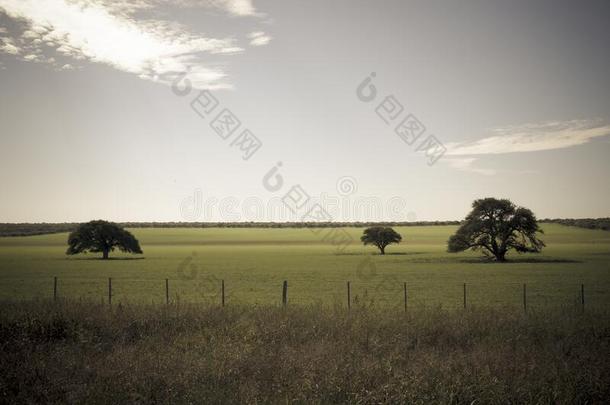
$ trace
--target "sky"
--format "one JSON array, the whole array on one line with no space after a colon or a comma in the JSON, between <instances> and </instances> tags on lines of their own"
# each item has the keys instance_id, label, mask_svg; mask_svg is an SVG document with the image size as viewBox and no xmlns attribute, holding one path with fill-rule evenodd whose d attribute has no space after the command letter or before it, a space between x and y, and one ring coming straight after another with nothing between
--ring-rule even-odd
<instances>
[{"instance_id":1,"label":"sky","mask_svg":"<svg viewBox=\"0 0 610 405\"><path fill-rule=\"evenodd\" d=\"M95 219L118 221L267 221L310 220L314 207L322 207L328 221L378 221L459 220L467 214L474 199L488 197L507 198L530 209L540 218L610 217L610 4L606 1L443 1L133 0L0 0L0 222L80 222Z\"/></svg>"}]
</instances>

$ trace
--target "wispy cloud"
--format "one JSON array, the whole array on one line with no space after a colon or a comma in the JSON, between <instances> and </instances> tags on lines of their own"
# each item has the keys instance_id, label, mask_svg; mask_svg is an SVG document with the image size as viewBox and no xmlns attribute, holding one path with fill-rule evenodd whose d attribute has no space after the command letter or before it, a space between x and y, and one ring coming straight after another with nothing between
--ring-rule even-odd
<instances>
[{"instance_id":1,"label":"wispy cloud","mask_svg":"<svg viewBox=\"0 0 610 405\"><path fill-rule=\"evenodd\" d=\"M217 2L224 8L231 13L238 16L251 16L257 14L252 2L252 0L221 0Z\"/></svg>"},{"instance_id":2,"label":"wispy cloud","mask_svg":"<svg viewBox=\"0 0 610 405\"><path fill-rule=\"evenodd\" d=\"M477 167L473 164L479 159L470 157L463 158L461 157L456 158L454 157L446 157L440 161L447 164L452 168L457 170L479 174L489 176L496 174L496 170L492 169L482 168Z\"/></svg>"},{"instance_id":3,"label":"wispy cloud","mask_svg":"<svg viewBox=\"0 0 610 405\"><path fill-rule=\"evenodd\" d=\"M109 6L114 6L132 10L147 9L153 8L160 5L165 5L169 4L176 7L191 8L205 7L221 9L231 15L243 17L246 16L263 16L255 8L252 0L132 0L128 2L113 0L96 0L102 1Z\"/></svg>"},{"instance_id":4,"label":"wispy cloud","mask_svg":"<svg viewBox=\"0 0 610 405\"><path fill-rule=\"evenodd\" d=\"M478 155L544 151L571 147L584 144L595 138L610 135L610 125L603 124L598 120L570 120L521 125L492 129L491 136L479 140L468 142L447 144L448 151L446 155Z\"/></svg>"},{"instance_id":5,"label":"wispy cloud","mask_svg":"<svg viewBox=\"0 0 610 405\"><path fill-rule=\"evenodd\" d=\"M499 173L496 169L479 167L480 156L553 150L567 148L584 144L595 138L610 135L610 125L604 125L598 120L570 120L529 124L491 129L491 135L479 140L467 142L446 144L448 151L442 161L454 169L467 172L490 176ZM533 173L531 170L520 170L519 173Z\"/></svg>"},{"instance_id":6,"label":"wispy cloud","mask_svg":"<svg viewBox=\"0 0 610 405\"><path fill-rule=\"evenodd\" d=\"M168 6L186 8L199 8L203 7L220 9L231 15L238 16L262 16L263 14L258 12L255 8L252 0L131 0L127 1L123 0L80 0L78 1L91 3L94 2L116 12L120 12L130 14L137 11L154 9L160 6Z\"/></svg>"},{"instance_id":7,"label":"wispy cloud","mask_svg":"<svg viewBox=\"0 0 610 405\"><path fill-rule=\"evenodd\" d=\"M250 40L250 44L254 46L263 46L268 44L271 40L271 36L268 35L261 31L257 31L249 34L248 37Z\"/></svg>"},{"instance_id":8,"label":"wispy cloud","mask_svg":"<svg viewBox=\"0 0 610 405\"><path fill-rule=\"evenodd\" d=\"M130 2L107 0L82 0L78 1L60 0L0 0L0 8L11 18L23 24L28 28L12 38L6 36L6 28L1 31L0 51L19 56L20 60L51 63L64 69L78 61L87 61L106 64L122 71L133 73L144 79L169 83L178 75L188 70L190 79L195 87L214 89L231 87L223 70L209 63L209 55L227 55L243 52L233 38L214 38L193 33L183 26L174 22L151 20L138 20L131 14L138 10L152 8L162 4L189 6L220 7L233 16L254 16L256 12L251 0L213 0L205 1L183 0L172 3L168 0L137 0ZM51 60L47 55L50 51L55 52ZM69 59L56 62L55 57Z\"/></svg>"}]
</instances>

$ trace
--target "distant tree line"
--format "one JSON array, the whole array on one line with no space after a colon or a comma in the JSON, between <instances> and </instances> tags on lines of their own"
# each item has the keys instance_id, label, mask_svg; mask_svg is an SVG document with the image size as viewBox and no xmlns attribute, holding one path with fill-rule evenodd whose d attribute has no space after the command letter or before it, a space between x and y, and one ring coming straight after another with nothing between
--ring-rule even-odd
<instances>
[{"instance_id":1,"label":"distant tree line","mask_svg":"<svg viewBox=\"0 0 610 405\"><path fill-rule=\"evenodd\" d=\"M28 236L48 234L70 232L76 229L79 224L77 223L0 223L0 236Z\"/></svg>"},{"instance_id":2,"label":"distant tree line","mask_svg":"<svg viewBox=\"0 0 610 405\"><path fill-rule=\"evenodd\" d=\"M359 228L377 226L429 226L460 225L462 221L417 221L415 222L128 222L118 223L121 227L130 228L307 228L330 227L355 227ZM79 223L0 223L0 236L27 236L71 232L77 229ZM594 219L589 218L585 219L545 219L539 222L546 223L554 223L591 229L610 230L610 218L600 218Z\"/></svg>"},{"instance_id":3,"label":"distant tree line","mask_svg":"<svg viewBox=\"0 0 610 405\"><path fill-rule=\"evenodd\" d=\"M310 228L333 227L358 227L356 228L375 226L399 226L458 225L461 221L419 221L415 222L122 222L117 224L125 228ZM76 230L80 223L0 223L0 236L27 236L69 232Z\"/></svg>"},{"instance_id":4,"label":"distant tree line","mask_svg":"<svg viewBox=\"0 0 610 405\"><path fill-rule=\"evenodd\" d=\"M579 227L589 229L598 229L608 231L610 231L610 218L606 217L607 218L595 218L573 219L545 219L540 222L553 223L558 223L563 225Z\"/></svg>"}]
</instances>

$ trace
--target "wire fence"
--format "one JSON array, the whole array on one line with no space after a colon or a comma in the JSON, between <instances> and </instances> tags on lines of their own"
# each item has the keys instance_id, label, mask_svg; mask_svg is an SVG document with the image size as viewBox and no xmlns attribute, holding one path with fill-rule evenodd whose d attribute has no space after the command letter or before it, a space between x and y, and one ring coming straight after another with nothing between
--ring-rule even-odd
<instances>
[{"instance_id":1,"label":"wire fence","mask_svg":"<svg viewBox=\"0 0 610 405\"><path fill-rule=\"evenodd\" d=\"M214 305L324 305L343 306L348 309L357 306L372 306L405 310L422 306L438 306L446 308L461 308L491 306L512 306L525 311L552 306L574 306L583 310L587 307L609 307L610 295L606 286L569 282L527 283L505 282L434 282L418 280L371 280L367 281L333 280L320 281L305 278L256 280L242 278L233 280L216 278L194 280L137 278L92 278L54 277L36 280L35 285L29 280L22 279L4 280L5 284L1 298L11 300L44 299L75 299L101 301L111 305L121 303L148 303L161 304L190 303L206 303Z\"/></svg>"}]
</instances>

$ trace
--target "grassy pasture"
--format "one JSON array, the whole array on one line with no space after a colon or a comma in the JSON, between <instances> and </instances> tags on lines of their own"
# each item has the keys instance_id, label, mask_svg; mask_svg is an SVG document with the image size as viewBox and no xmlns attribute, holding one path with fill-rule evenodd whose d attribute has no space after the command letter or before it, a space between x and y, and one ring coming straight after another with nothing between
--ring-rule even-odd
<instances>
[{"instance_id":1,"label":"grassy pasture","mask_svg":"<svg viewBox=\"0 0 610 405\"><path fill-rule=\"evenodd\" d=\"M132 229L144 249L143 257L114 254L114 260L103 261L92 255L66 258L66 234L0 239L0 402L17 403L457 403L604 403L610 392L609 367L610 233L549 224L544 226L548 247L542 255L509 256L510 262L501 264L484 262L475 254L446 254L445 241L456 227L398 227L406 242L389 248L386 257L358 243L362 229L347 228L355 241L341 254L307 229ZM219 303L220 279L226 282L228 307L208 306L205 302ZM279 308L282 280L289 281L289 308ZM402 282L408 282L411 311L402 313ZM53 276L59 277L59 295L68 299L52 304ZM578 306L581 282L586 286L587 311L582 314ZM113 278L113 305L105 305L108 276ZM346 280L352 281L352 311L346 311ZM469 309L452 310L462 305L462 283L467 282ZM165 278L169 278L173 305L156 305L165 301ZM528 314L522 312L522 283L527 283Z\"/></svg>"},{"instance_id":2,"label":"grassy pasture","mask_svg":"<svg viewBox=\"0 0 610 405\"><path fill-rule=\"evenodd\" d=\"M386 256L377 255L374 248L362 246L358 241L363 229L345 228L353 237L353 243L341 253L308 229L233 229L219 228L197 229L131 229L141 243L145 255L133 256L114 253L110 261L97 260L97 255L82 255L68 258L65 254L67 234L0 238L0 299L8 300L52 297L53 277L58 276L59 296L75 299L107 300L107 277L113 278L113 303L161 303L165 301L165 278L169 279L171 301L190 302L220 302L220 280L225 279L227 303L271 305L280 303L282 280L289 280L289 304L346 305L346 281L350 280L353 300L378 307L403 307L403 281L408 285L409 305L454 308L462 305L463 283L467 283L468 305L522 307L522 285L527 282L528 308L534 309L550 306L577 306L580 301L580 283L585 284L586 306L607 308L610 303L610 233L544 223L546 249L539 255L508 255L510 262L503 264L484 262L474 253L446 254L446 241L456 226L396 227L403 236L403 244L388 247Z\"/></svg>"},{"instance_id":3,"label":"grassy pasture","mask_svg":"<svg viewBox=\"0 0 610 405\"><path fill-rule=\"evenodd\" d=\"M267 306L149 305L130 304L119 307L95 303L64 301L49 305L47 301L0 302L0 396L2 403L170 404L217 403L406 404L603 404L610 395L610 356L608 311L591 309L583 314L577 310L551 309L525 314L500 308L449 310L428 308L406 314L358 307L351 310L298 306L281 309Z\"/></svg>"}]
</instances>

